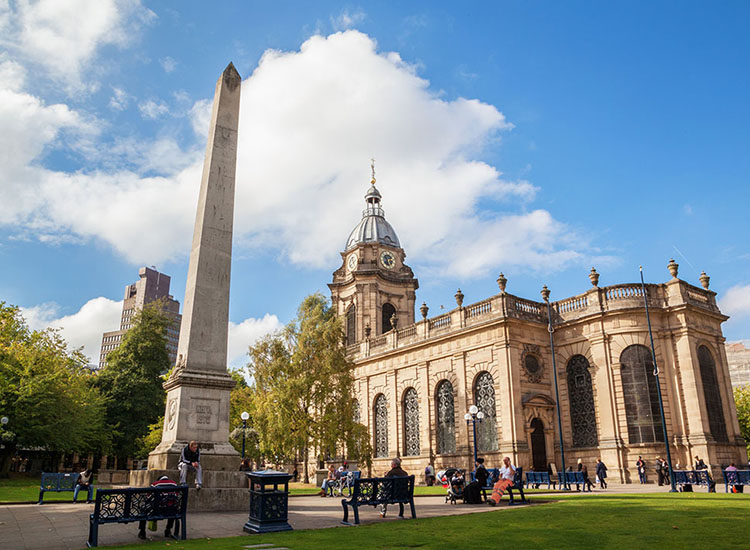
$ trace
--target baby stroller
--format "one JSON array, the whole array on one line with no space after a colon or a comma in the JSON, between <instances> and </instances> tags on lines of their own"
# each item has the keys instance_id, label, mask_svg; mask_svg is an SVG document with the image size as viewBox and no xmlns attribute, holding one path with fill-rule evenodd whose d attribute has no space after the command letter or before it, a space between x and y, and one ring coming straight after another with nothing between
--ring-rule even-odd
<instances>
[{"instance_id":1,"label":"baby stroller","mask_svg":"<svg viewBox=\"0 0 750 550\"><path fill-rule=\"evenodd\" d=\"M465 484L463 473L463 471L455 468L449 468L438 473L438 477L443 487L447 490L445 501L447 503L455 504L458 499L463 499Z\"/></svg>"}]
</instances>

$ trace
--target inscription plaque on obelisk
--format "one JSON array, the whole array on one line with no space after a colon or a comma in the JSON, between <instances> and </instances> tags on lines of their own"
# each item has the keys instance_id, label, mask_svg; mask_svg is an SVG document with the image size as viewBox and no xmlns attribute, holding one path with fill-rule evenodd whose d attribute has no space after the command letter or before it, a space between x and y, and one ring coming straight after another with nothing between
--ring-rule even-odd
<instances>
[{"instance_id":1,"label":"inscription plaque on obelisk","mask_svg":"<svg viewBox=\"0 0 750 550\"><path fill-rule=\"evenodd\" d=\"M201 461L204 471L237 471L239 455L229 442L229 398L234 382L227 372L227 336L235 188L235 178L241 78L231 62L217 82L200 189L186 288L177 363L164 387L167 393L162 443L149 455L149 470L176 470L181 450L191 440L197 440L201 447Z\"/></svg>"}]
</instances>

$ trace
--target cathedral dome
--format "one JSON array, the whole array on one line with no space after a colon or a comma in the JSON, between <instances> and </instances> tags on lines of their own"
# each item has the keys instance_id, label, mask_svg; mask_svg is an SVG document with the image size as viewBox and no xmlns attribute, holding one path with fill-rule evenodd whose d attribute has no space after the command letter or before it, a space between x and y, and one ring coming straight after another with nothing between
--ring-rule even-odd
<instances>
[{"instance_id":1,"label":"cathedral dome","mask_svg":"<svg viewBox=\"0 0 750 550\"><path fill-rule=\"evenodd\" d=\"M373 181L365 196L366 208L362 214L362 218L349 235L345 250L348 250L360 244L371 243L379 243L400 248L399 240L394 229L385 219L384 210L380 207L381 195L375 186Z\"/></svg>"}]
</instances>

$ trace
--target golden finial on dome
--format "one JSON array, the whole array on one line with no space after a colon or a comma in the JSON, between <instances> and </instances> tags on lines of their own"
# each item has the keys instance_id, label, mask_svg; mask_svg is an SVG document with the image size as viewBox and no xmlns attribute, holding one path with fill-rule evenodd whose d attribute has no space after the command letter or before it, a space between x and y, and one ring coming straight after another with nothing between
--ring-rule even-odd
<instances>
[{"instance_id":1,"label":"golden finial on dome","mask_svg":"<svg viewBox=\"0 0 750 550\"><path fill-rule=\"evenodd\" d=\"M371 158L371 166L372 176L371 183L373 186L376 182L375 173L375 159L373 158Z\"/></svg>"}]
</instances>

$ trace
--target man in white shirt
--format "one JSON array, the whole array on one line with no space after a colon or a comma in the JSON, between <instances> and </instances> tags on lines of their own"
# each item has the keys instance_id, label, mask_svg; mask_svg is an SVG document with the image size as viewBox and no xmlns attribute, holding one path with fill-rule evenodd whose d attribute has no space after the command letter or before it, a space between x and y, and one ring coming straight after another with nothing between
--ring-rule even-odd
<instances>
[{"instance_id":1,"label":"man in white shirt","mask_svg":"<svg viewBox=\"0 0 750 550\"><path fill-rule=\"evenodd\" d=\"M500 501L505 491L508 490L510 496L510 488L513 484L516 469L511 463L510 458L506 456L503 460L503 467L499 468L500 478L495 484L491 495L487 502L492 506L496 506Z\"/></svg>"}]
</instances>

